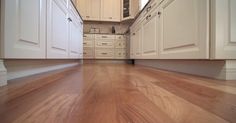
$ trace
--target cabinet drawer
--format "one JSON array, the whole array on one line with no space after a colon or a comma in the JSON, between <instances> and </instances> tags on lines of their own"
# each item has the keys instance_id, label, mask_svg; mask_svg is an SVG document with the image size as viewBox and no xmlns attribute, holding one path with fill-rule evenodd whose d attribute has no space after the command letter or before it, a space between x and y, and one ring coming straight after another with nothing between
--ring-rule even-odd
<instances>
[{"instance_id":1,"label":"cabinet drawer","mask_svg":"<svg viewBox=\"0 0 236 123\"><path fill-rule=\"evenodd\" d=\"M114 49L96 49L95 53L95 57L98 58L104 59L109 58L114 58Z\"/></svg>"},{"instance_id":2,"label":"cabinet drawer","mask_svg":"<svg viewBox=\"0 0 236 123\"><path fill-rule=\"evenodd\" d=\"M83 45L83 47L93 47L94 46L94 42L92 41L88 41L84 40Z\"/></svg>"},{"instance_id":3,"label":"cabinet drawer","mask_svg":"<svg viewBox=\"0 0 236 123\"><path fill-rule=\"evenodd\" d=\"M94 48L84 48L83 55L84 58L94 58Z\"/></svg>"},{"instance_id":4,"label":"cabinet drawer","mask_svg":"<svg viewBox=\"0 0 236 123\"><path fill-rule=\"evenodd\" d=\"M126 48L126 41L116 41L115 44L115 48Z\"/></svg>"},{"instance_id":5,"label":"cabinet drawer","mask_svg":"<svg viewBox=\"0 0 236 123\"><path fill-rule=\"evenodd\" d=\"M113 35L96 35L95 38L98 39L115 39L115 36Z\"/></svg>"},{"instance_id":6,"label":"cabinet drawer","mask_svg":"<svg viewBox=\"0 0 236 123\"><path fill-rule=\"evenodd\" d=\"M113 41L101 40L96 40L96 42L95 47L100 48L114 48L114 42Z\"/></svg>"},{"instance_id":7,"label":"cabinet drawer","mask_svg":"<svg viewBox=\"0 0 236 123\"><path fill-rule=\"evenodd\" d=\"M94 34L84 34L83 36L84 40L91 40L95 39L95 38Z\"/></svg>"},{"instance_id":8,"label":"cabinet drawer","mask_svg":"<svg viewBox=\"0 0 236 123\"><path fill-rule=\"evenodd\" d=\"M126 37L123 35L117 35L115 36L116 40L126 40Z\"/></svg>"},{"instance_id":9,"label":"cabinet drawer","mask_svg":"<svg viewBox=\"0 0 236 123\"><path fill-rule=\"evenodd\" d=\"M127 58L127 54L126 49L115 49L115 58L120 59L126 59Z\"/></svg>"}]
</instances>

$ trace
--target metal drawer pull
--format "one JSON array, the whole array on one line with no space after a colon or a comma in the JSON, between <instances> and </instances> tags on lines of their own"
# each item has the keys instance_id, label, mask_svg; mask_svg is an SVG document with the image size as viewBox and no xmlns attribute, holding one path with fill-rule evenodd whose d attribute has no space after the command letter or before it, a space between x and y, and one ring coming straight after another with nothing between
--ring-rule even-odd
<instances>
[{"instance_id":1,"label":"metal drawer pull","mask_svg":"<svg viewBox=\"0 0 236 123\"><path fill-rule=\"evenodd\" d=\"M102 38L107 38L107 36L102 36Z\"/></svg>"},{"instance_id":2,"label":"metal drawer pull","mask_svg":"<svg viewBox=\"0 0 236 123\"><path fill-rule=\"evenodd\" d=\"M88 43L84 43L82 44L86 44Z\"/></svg>"},{"instance_id":3,"label":"metal drawer pull","mask_svg":"<svg viewBox=\"0 0 236 123\"><path fill-rule=\"evenodd\" d=\"M146 11L149 12L152 7L153 6L149 6Z\"/></svg>"},{"instance_id":4,"label":"metal drawer pull","mask_svg":"<svg viewBox=\"0 0 236 123\"><path fill-rule=\"evenodd\" d=\"M109 43L102 43L102 45L107 45Z\"/></svg>"},{"instance_id":5,"label":"metal drawer pull","mask_svg":"<svg viewBox=\"0 0 236 123\"><path fill-rule=\"evenodd\" d=\"M152 15L148 15L147 17L146 15L146 20L148 20L151 16Z\"/></svg>"},{"instance_id":6,"label":"metal drawer pull","mask_svg":"<svg viewBox=\"0 0 236 123\"><path fill-rule=\"evenodd\" d=\"M159 11L158 14L159 18L160 17L162 13Z\"/></svg>"},{"instance_id":7,"label":"metal drawer pull","mask_svg":"<svg viewBox=\"0 0 236 123\"><path fill-rule=\"evenodd\" d=\"M100 54L106 55L109 53L102 53Z\"/></svg>"}]
</instances>

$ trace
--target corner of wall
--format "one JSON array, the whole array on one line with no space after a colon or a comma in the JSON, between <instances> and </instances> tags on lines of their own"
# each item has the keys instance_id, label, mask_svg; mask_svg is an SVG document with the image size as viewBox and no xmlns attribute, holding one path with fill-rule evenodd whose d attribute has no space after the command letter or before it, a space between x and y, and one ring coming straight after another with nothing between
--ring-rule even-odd
<instances>
[{"instance_id":1,"label":"corner of wall","mask_svg":"<svg viewBox=\"0 0 236 123\"><path fill-rule=\"evenodd\" d=\"M7 85L7 71L4 65L4 64L3 60L0 60L0 87L6 85Z\"/></svg>"}]
</instances>

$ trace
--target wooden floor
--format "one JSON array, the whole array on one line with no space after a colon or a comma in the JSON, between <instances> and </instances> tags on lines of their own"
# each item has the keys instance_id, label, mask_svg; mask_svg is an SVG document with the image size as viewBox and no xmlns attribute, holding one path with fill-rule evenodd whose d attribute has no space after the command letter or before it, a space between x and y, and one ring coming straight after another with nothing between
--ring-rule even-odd
<instances>
[{"instance_id":1,"label":"wooden floor","mask_svg":"<svg viewBox=\"0 0 236 123\"><path fill-rule=\"evenodd\" d=\"M236 123L236 81L221 81L170 72L152 69L139 66L116 64L88 64L70 69L43 74L11 81L9 86L0 88L0 123Z\"/></svg>"}]
</instances>

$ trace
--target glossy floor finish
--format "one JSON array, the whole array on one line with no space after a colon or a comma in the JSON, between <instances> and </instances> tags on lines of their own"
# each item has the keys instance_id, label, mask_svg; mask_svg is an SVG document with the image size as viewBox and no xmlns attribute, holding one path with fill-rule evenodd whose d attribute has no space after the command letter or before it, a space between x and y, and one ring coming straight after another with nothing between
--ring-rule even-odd
<instances>
[{"instance_id":1,"label":"glossy floor finish","mask_svg":"<svg viewBox=\"0 0 236 123\"><path fill-rule=\"evenodd\" d=\"M138 66L119 64L85 64L85 65L66 70L62 72L53 73L49 73L45 75L39 75L12 81L7 87L0 88L0 123L236 123L236 81L221 81L164 71Z\"/></svg>"}]
</instances>

